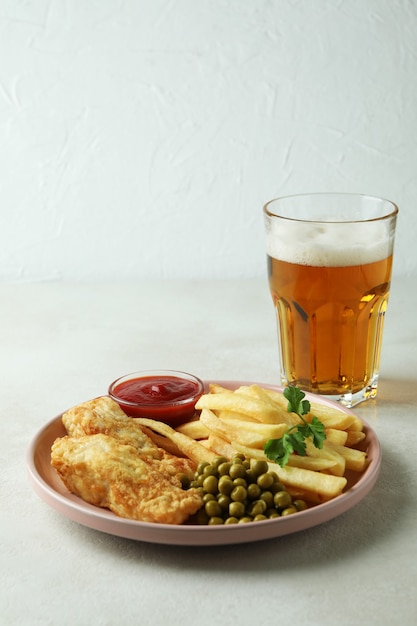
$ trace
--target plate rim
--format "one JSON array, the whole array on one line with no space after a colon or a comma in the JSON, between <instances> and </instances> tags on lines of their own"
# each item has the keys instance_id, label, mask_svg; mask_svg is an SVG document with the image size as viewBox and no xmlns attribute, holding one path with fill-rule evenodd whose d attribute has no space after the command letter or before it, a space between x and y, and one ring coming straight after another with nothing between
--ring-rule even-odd
<instances>
[{"instance_id":1,"label":"plate rim","mask_svg":"<svg viewBox=\"0 0 417 626\"><path fill-rule=\"evenodd\" d=\"M150 523L122 518L107 510L93 505L70 493L65 495L56 490L37 467L36 459L41 441L54 428L62 424L63 411L43 425L35 434L30 441L26 451L26 465L30 484L37 495L49 506L68 519L92 529L123 538L150 543L184 546L206 546L239 544L271 539L305 530L329 521L351 509L371 491L377 480L380 472L382 456L381 445L375 431L366 420L360 418L363 423L371 456L367 467L354 485L347 491L327 502L315 505L294 515L249 524L209 526L189 524L175 525ZM279 391L284 390L283 386L267 383L242 380L211 380L204 380L206 387L212 382L232 389L242 385L257 385ZM306 392L306 399L321 404L332 406L345 413L356 415L352 410L336 402L317 395Z\"/></svg>"}]
</instances>

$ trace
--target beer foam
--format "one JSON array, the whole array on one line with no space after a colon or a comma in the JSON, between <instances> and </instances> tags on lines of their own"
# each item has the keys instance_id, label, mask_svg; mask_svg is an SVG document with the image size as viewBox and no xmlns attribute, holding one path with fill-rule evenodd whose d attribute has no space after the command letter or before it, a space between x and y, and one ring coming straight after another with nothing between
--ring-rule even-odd
<instances>
[{"instance_id":1,"label":"beer foam","mask_svg":"<svg viewBox=\"0 0 417 626\"><path fill-rule=\"evenodd\" d=\"M385 259L392 253L393 243L393 238L384 223L372 223L370 229L368 224L317 223L312 223L289 220L280 220L279 222L269 223L267 233L267 251L268 255L279 260L302 265L326 267L361 265Z\"/></svg>"}]
</instances>

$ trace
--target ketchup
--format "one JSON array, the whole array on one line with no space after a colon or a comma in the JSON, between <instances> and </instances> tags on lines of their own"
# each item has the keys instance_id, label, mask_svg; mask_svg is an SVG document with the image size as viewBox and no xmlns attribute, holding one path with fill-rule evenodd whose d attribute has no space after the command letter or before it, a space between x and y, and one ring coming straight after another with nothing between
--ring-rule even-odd
<instances>
[{"instance_id":1,"label":"ketchup","mask_svg":"<svg viewBox=\"0 0 417 626\"><path fill-rule=\"evenodd\" d=\"M196 402L204 390L204 385L199 379L187 374L180 375L156 373L147 375L132 375L120 378L110 386L109 393L126 414L132 417L146 417L160 420L172 425L177 425L187 420L194 414Z\"/></svg>"}]
</instances>

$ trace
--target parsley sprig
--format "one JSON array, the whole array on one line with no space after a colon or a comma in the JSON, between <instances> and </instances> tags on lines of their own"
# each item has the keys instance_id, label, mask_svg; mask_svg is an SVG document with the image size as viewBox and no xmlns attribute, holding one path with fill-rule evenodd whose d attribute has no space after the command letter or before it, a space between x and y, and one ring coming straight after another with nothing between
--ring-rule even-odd
<instances>
[{"instance_id":1,"label":"parsley sprig","mask_svg":"<svg viewBox=\"0 0 417 626\"><path fill-rule=\"evenodd\" d=\"M300 419L300 423L289 427L282 437L278 439L271 439L267 441L264 447L264 451L267 457L281 466L284 467L288 462L290 455L295 452L302 456L306 456L306 439L311 438L315 447L319 449L323 448L323 442L326 438L324 425L315 415L309 423L302 416L309 413L311 409L310 401L304 399L306 394L297 387L290 386L285 388L283 394L288 401L287 411L296 413Z\"/></svg>"}]
</instances>

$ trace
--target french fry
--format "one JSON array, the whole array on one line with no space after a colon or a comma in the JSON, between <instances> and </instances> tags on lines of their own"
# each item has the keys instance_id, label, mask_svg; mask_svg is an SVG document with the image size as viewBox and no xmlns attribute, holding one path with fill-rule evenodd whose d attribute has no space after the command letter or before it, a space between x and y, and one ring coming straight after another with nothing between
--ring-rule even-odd
<instances>
[{"instance_id":1,"label":"french fry","mask_svg":"<svg viewBox=\"0 0 417 626\"><path fill-rule=\"evenodd\" d=\"M353 421L351 425L349 426L348 430L362 432L363 430L363 423L358 416L352 415Z\"/></svg>"},{"instance_id":2,"label":"french fry","mask_svg":"<svg viewBox=\"0 0 417 626\"><path fill-rule=\"evenodd\" d=\"M326 441L323 442L323 447L319 449L315 447L311 440L306 440L306 449L307 455L313 458L321 458L326 459L333 463L329 468L329 472L335 475L340 477L344 475L346 468L346 462L344 457L339 453L335 450L326 446Z\"/></svg>"},{"instance_id":3,"label":"french fry","mask_svg":"<svg viewBox=\"0 0 417 626\"><path fill-rule=\"evenodd\" d=\"M365 439L366 435L365 432L361 431L352 431L348 430L347 433L347 439L345 445L349 447L355 446Z\"/></svg>"},{"instance_id":4,"label":"french fry","mask_svg":"<svg viewBox=\"0 0 417 626\"><path fill-rule=\"evenodd\" d=\"M334 498L341 494L347 483L347 478L313 471L306 469L288 466L288 465L283 468L276 464L270 463L269 465L270 471L274 471L278 476L279 480L286 486L304 491L315 502L324 502Z\"/></svg>"},{"instance_id":5,"label":"french fry","mask_svg":"<svg viewBox=\"0 0 417 626\"><path fill-rule=\"evenodd\" d=\"M240 434L247 433L259 440L262 447L268 439L280 438L284 434L287 429L287 425L283 423L279 424L271 424L255 422L245 419L239 419L235 417L230 418L229 416L224 417L222 412L219 417L220 421L224 424L231 436L239 438Z\"/></svg>"},{"instance_id":6,"label":"french fry","mask_svg":"<svg viewBox=\"0 0 417 626\"><path fill-rule=\"evenodd\" d=\"M325 429L326 440L339 445L345 445L347 441L348 437L348 432L346 431L332 428Z\"/></svg>"},{"instance_id":7,"label":"french fry","mask_svg":"<svg viewBox=\"0 0 417 626\"><path fill-rule=\"evenodd\" d=\"M323 423L326 428L332 428L342 430L346 430L356 423L356 419L353 415L345 413L323 405L315 405L311 404L311 412L305 417L308 422L315 416Z\"/></svg>"},{"instance_id":8,"label":"french fry","mask_svg":"<svg viewBox=\"0 0 417 626\"><path fill-rule=\"evenodd\" d=\"M344 446L341 446L325 441L324 444L327 448L333 450L345 459L346 468L358 472L364 471L366 467L366 453L357 449Z\"/></svg>"},{"instance_id":9,"label":"french fry","mask_svg":"<svg viewBox=\"0 0 417 626\"><path fill-rule=\"evenodd\" d=\"M236 452L230 442L214 434L210 434L210 435L207 441L208 445L212 450L216 452L217 455L226 457L227 458L231 458Z\"/></svg>"},{"instance_id":10,"label":"french fry","mask_svg":"<svg viewBox=\"0 0 417 626\"><path fill-rule=\"evenodd\" d=\"M274 391L275 395L268 393L269 390L262 388L255 384L250 386L244 386L240 387L236 390L237 392L259 400L267 405L276 412L278 421L291 425L298 423L299 419L297 415L288 411L287 409L288 401L282 393L280 395L283 400L278 401L278 393Z\"/></svg>"},{"instance_id":11,"label":"french fry","mask_svg":"<svg viewBox=\"0 0 417 626\"><path fill-rule=\"evenodd\" d=\"M258 420L248 415L243 415L245 414L230 411L226 410L222 410L220 411L216 411L216 415L221 419L225 421L239 420L243 420L257 424L259 424Z\"/></svg>"},{"instance_id":12,"label":"french fry","mask_svg":"<svg viewBox=\"0 0 417 626\"><path fill-rule=\"evenodd\" d=\"M256 398L252 398L235 392L233 393L203 394L196 403L196 410L208 409L215 411L226 410L243 414L256 419L262 423L282 423L282 412L278 407L274 407L261 401Z\"/></svg>"},{"instance_id":13,"label":"french fry","mask_svg":"<svg viewBox=\"0 0 417 626\"><path fill-rule=\"evenodd\" d=\"M290 466L297 467L317 472L326 471L332 474L331 470L334 465L333 460L321 456L319 457L303 456L295 454L291 454L289 457L288 464Z\"/></svg>"},{"instance_id":14,"label":"french fry","mask_svg":"<svg viewBox=\"0 0 417 626\"><path fill-rule=\"evenodd\" d=\"M257 460L264 460L268 462L270 461L266 456L264 452L259 448L253 448L249 446L243 444L238 441L230 441L231 445L235 453L239 453L244 454L247 458L251 458Z\"/></svg>"},{"instance_id":15,"label":"french fry","mask_svg":"<svg viewBox=\"0 0 417 626\"><path fill-rule=\"evenodd\" d=\"M287 424L273 424L255 423L243 420L238 420L224 421L217 417L214 412L208 409L203 409L200 416L200 421L212 432L230 441L236 440L252 448L259 448L264 446L265 441L272 438L278 438L282 436L287 428Z\"/></svg>"},{"instance_id":16,"label":"french fry","mask_svg":"<svg viewBox=\"0 0 417 626\"><path fill-rule=\"evenodd\" d=\"M272 399L274 403L281 407L284 411L287 411L288 401L285 397L282 392L279 392L273 389L271 389L265 388L264 390L267 395Z\"/></svg>"},{"instance_id":17,"label":"french fry","mask_svg":"<svg viewBox=\"0 0 417 626\"><path fill-rule=\"evenodd\" d=\"M209 436L210 432L201 420L195 420L188 422L181 425L176 428L176 431L196 440L206 439Z\"/></svg>"},{"instance_id":18,"label":"french fry","mask_svg":"<svg viewBox=\"0 0 417 626\"><path fill-rule=\"evenodd\" d=\"M175 430L168 425L159 421L146 418L135 418L136 422L143 426L147 427L155 432L164 436L171 440L185 456L189 458L197 464L202 461L206 461L210 462L216 457L216 453L206 448L198 442L183 434Z\"/></svg>"},{"instance_id":19,"label":"french fry","mask_svg":"<svg viewBox=\"0 0 417 626\"><path fill-rule=\"evenodd\" d=\"M152 441L159 447L173 455L179 457L184 456L182 452L174 442L170 439L164 436L154 432L154 431L142 425L142 429L145 434L149 436Z\"/></svg>"},{"instance_id":20,"label":"french fry","mask_svg":"<svg viewBox=\"0 0 417 626\"><path fill-rule=\"evenodd\" d=\"M222 421L218 418L214 412L209 409L202 409L200 416L200 421L206 428L209 432L215 434L220 437L227 438L228 433L226 428Z\"/></svg>"},{"instance_id":21,"label":"french fry","mask_svg":"<svg viewBox=\"0 0 417 626\"><path fill-rule=\"evenodd\" d=\"M220 393L233 393L233 391L218 384L214 383L210 383L209 386L209 390L211 394Z\"/></svg>"},{"instance_id":22,"label":"french fry","mask_svg":"<svg viewBox=\"0 0 417 626\"><path fill-rule=\"evenodd\" d=\"M337 428L343 430L352 430L363 431L363 424L359 417L353 414L342 411L332 406L311 402L311 413L317 416L319 420L323 422L327 428Z\"/></svg>"},{"instance_id":23,"label":"french fry","mask_svg":"<svg viewBox=\"0 0 417 626\"><path fill-rule=\"evenodd\" d=\"M255 384L248 386L242 386L237 389L236 393L248 396L257 399L266 404L276 409L277 406L280 406L272 399L270 395L268 395L264 389Z\"/></svg>"}]
</instances>

